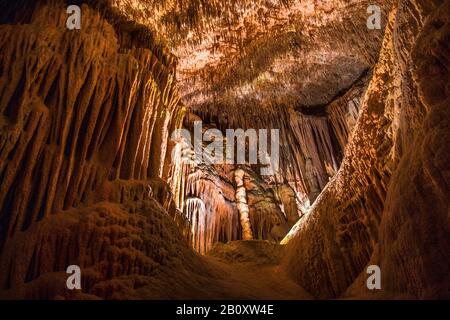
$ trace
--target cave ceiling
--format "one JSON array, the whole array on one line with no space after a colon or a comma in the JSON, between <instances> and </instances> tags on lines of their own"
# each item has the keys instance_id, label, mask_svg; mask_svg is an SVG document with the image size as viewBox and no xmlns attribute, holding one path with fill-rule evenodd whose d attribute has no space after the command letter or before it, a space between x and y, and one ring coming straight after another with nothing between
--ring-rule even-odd
<instances>
[{"instance_id":1,"label":"cave ceiling","mask_svg":"<svg viewBox=\"0 0 450 320\"><path fill-rule=\"evenodd\" d=\"M292 106L301 111L314 113L344 92L374 64L381 44L382 32L366 28L368 1L362 0L341 1L337 0L305 0L301 1L285 0L241 0L237 1L207 0L115 0L115 6L130 18L152 28L177 58L177 79L182 100L192 110L212 111L212 104L223 114L215 115L227 119L226 113L249 109L256 105L261 108L268 107Z\"/></svg>"}]
</instances>

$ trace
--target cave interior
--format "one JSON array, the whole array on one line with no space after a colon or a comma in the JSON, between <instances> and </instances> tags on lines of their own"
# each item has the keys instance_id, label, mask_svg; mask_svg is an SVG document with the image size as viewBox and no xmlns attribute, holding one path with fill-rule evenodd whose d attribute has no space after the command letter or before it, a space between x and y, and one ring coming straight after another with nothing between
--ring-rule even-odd
<instances>
[{"instance_id":1,"label":"cave interior","mask_svg":"<svg viewBox=\"0 0 450 320\"><path fill-rule=\"evenodd\" d=\"M0 9L0 299L422 299L450 299L450 0L390 0L374 2L366 0L38 0L1 0ZM67 267L77 265L82 273L80 290L67 288ZM368 288L368 266L377 266L381 273L381 289ZM227 146L235 142L230 132L244 132L242 149ZM80 26L70 29L69 22L77 17L74 6L81 11ZM208 161L217 156L224 161Z\"/></svg>"}]
</instances>

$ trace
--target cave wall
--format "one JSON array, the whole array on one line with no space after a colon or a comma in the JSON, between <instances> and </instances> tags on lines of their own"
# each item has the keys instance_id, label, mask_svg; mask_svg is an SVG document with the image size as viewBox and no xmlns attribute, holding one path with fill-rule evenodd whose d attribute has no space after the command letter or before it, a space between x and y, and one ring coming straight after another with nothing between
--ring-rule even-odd
<instances>
[{"instance_id":1,"label":"cave wall","mask_svg":"<svg viewBox=\"0 0 450 320\"><path fill-rule=\"evenodd\" d=\"M398 1L391 10L381 53L368 88L362 101L360 117L352 134L340 170L320 196L309 214L304 217L284 240L287 252L284 264L291 274L304 288L317 297L326 298L345 296L371 297L448 298L449 290L449 224L448 207L449 195L448 144L442 143L448 135L449 122L449 72L447 67L449 56L448 43L450 27L448 23L450 3L438 1ZM377 295L366 288L366 267L371 264L380 265L382 274L382 289Z\"/></svg>"},{"instance_id":2,"label":"cave wall","mask_svg":"<svg viewBox=\"0 0 450 320\"><path fill-rule=\"evenodd\" d=\"M416 121L411 127L417 130L408 144L405 143L403 155L389 187L379 233L380 241L376 253L378 257L376 261L386 273L385 278L386 287L395 292L409 292L420 298L450 298L450 266L449 259L450 245L449 194L450 169L448 160L450 153L450 146L444 142L449 141L450 113L449 69L441 66L449 65L450 57L449 45L450 35L450 5L449 1L424 3L419 4L425 9L433 4L438 7L431 12L412 48L412 77L411 82L416 84L418 99L423 109L419 108L410 111L412 118ZM403 123L400 128L406 131L408 127ZM403 140L408 142L408 137Z\"/></svg>"},{"instance_id":3,"label":"cave wall","mask_svg":"<svg viewBox=\"0 0 450 320\"><path fill-rule=\"evenodd\" d=\"M185 16L175 0L152 7L142 1L83 1L83 21L90 21L79 32L65 29L67 2L61 0L33 1L22 0L0 2L0 265L0 298L137 298L193 296L219 274L189 247L204 254L216 243L244 238L236 198L244 195L254 239L280 240L297 220L301 219L284 240L283 266L293 278L313 296L321 298L352 297L449 297L449 167L448 163L449 101L449 1L415 0L386 1L382 7L389 13L385 30L369 32L359 24L366 19L367 1L306 1L299 8L294 1L274 1L274 8L264 2L261 12L255 12L254 0L235 2L212 1L208 11ZM253 166L191 166L172 159L175 143L168 138L173 130L182 126L193 113L208 125L223 130L227 128L281 129L281 170L277 175L262 178ZM82 266L84 294L65 291L66 267L72 263ZM367 292L365 267L375 263L381 266L383 291L377 294ZM224 58L193 66L182 53L177 60L170 52L181 53L187 50ZM194 38L185 41L179 36L191 32ZM212 41L209 32L226 35ZM243 175L237 186L236 169ZM199 1L187 1L194 10ZM196 283L200 274L208 279ZM190 114L181 99L190 104ZM291 94L300 90L301 97Z\"/></svg>"},{"instance_id":4,"label":"cave wall","mask_svg":"<svg viewBox=\"0 0 450 320\"><path fill-rule=\"evenodd\" d=\"M0 238L0 296L8 298L53 298L58 295L65 297L73 294L65 290L65 268L74 263L83 269L83 286L86 297L116 298L133 296L137 289L148 284L165 270L183 269L182 260L188 266L194 257L169 214L174 209L165 169L169 132L180 124L184 113L175 84L175 60L144 26L128 21L105 3L86 1L82 6L82 29L70 31L66 27L67 3L56 1L18 2L18 11L3 11L0 29L0 120Z\"/></svg>"}]
</instances>

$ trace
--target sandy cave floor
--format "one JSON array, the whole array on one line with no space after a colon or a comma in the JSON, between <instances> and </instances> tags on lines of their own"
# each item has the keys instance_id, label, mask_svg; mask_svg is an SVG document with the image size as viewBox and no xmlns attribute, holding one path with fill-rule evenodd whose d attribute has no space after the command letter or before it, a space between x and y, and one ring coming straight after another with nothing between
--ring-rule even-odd
<instances>
[{"instance_id":1,"label":"sandy cave floor","mask_svg":"<svg viewBox=\"0 0 450 320\"><path fill-rule=\"evenodd\" d=\"M203 275L193 274L187 276L178 273L164 279L156 280L151 285L138 290L139 298L150 299L257 299L288 300L309 299L313 297L290 278L277 262L281 252L281 246L267 241L234 241L227 244L217 244L208 255L201 257L209 272ZM156 292L165 292L164 296L153 294Z\"/></svg>"}]
</instances>

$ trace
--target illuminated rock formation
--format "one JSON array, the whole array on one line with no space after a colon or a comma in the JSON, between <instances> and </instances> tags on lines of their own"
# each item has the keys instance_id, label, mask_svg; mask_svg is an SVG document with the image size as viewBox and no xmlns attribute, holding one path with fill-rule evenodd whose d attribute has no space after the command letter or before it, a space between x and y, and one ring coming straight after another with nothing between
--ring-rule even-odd
<instances>
[{"instance_id":1,"label":"illuminated rock formation","mask_svg":"<svg viewBox=\"0 0 450 320\"><path fill-rule=\"evenodd\" d=\"M178 59L177 76L181 97L186 105L205 122L213 124L222 131L229 128L281 129L282 171L278 183L288 182L302 198L308 198L313 201L339 167L349 132L347 123L349 102L353 100L359 101L363 90L353 90L353 94L345 94L350 88L367 85L366 74L377 60L383 34L382 30L368 30L366 26L367 11L370 1L317 1L313 0L301 1L279 0L267 1L255 0L233 1L191 1L173 0L163 1L126 0L113 2L125 15L157 30L167 42ZM345 93L339 106L326 106ZM313 172L306 173L308 158L311 163ZM389 0L382 7L388 10Z\"/></svg>"},{"instance_id":2,"label":"illuminated rock formation","mask_svg":"<svg viewBox=\"0 0 450 320\"><path fill-rule=\"evenodd\" d=\"M103 297L122 296L121 289L128 291L127 286L139 286L139 275L149 275L160 266L176 263L172 250L180 255L192 256L162 205L169 209L171 201L168 190L161 181L170 128L175 126L182 113L174 80L174 58L160 51L158 44L151 41L151 34L133 35L139 27L123 32L123 22L111 12L102 14L90 7L83 5L83 18L90 23L79 31L70 31L65 28L66 6L54 1L47 5L37 3L28 20L19 25L1 24L1 86L0 215L0 290L14 289L23 296L49 298L64 291L64 274L67 264L79 264L86 272L82 285L88 292ZM131 275L121 282L103 282L123 275ZM14 16L4 16L2 22L14 23Z\"/></svg>"},{"instance_id":3,"label":"illuminated rock formation","mask_svg":"<svg viewBox=\"0 0 450 320\"><path fill-rule=\"evenodd\" d=\"M247 197L246 190L244 184L244 180L245 171L239 169L234 172L234 176L236 184L236 192L235 199L236 197L237 208L239 213L242 230L242 240L253 240L253 234L252 227L250 222L249 213L249 208L247 202Z\"/></svg>"},{"instance_id":4,"label":"illuminated rock formation","mask_svg":"<svg viewBox=\"0 0 450 320\"><path fill-rule=\"evenodd\" d=\"M434 0L393 0L382 3L382 29L368 30L366 23L370 1L362 0L245 0L239 1L205 0L127 0L75 1L82 8L82 30L67 30L67 2L62 0L14 0L0 2L0 271L0 298L120 299L138 298L448 298L450 283L449 175L450 103L449 80L450 2ZM261 175L261 164L245 163L208 164L195 162L180 146L187 141L171 137L173 130L182 128L192 133L195 121L202 121L203 130L250 129L279 129L280 168L271 175ZM67 266L79 265L83 272L82 291L69 291L65 285ZM369 291L366 285L368 265L379 265L382 273L382 291ZM194 151L206 151L204 142Z\"/></svg>"},{"instance_id":5,"label":"illuminated rock formation","mask_svg":"<svg viewBox=\"0 0 450 320\"><path fill-rule=\"evenodd\" d=\"M347 289L347 295L367 296L376 295L366 289L366 266L373 264L381 266L384 287L377 297L409 297L424 298L449 296L449 257L445 252L449 252L448 205L449 194L448 157L450 150L447 144L443 145L438 137L448 137L449 105L448 82L450 78L448 69L437 67L447 63L450 55L445 43L448 45L450 4L430 1L400 1L391 11L382 51L367 91L362 101L361 114L350 140L341 169L333 180L325 189L308 215L298 223L284 242L288 243L286 264L291 273L308 291L321 298L341 296Z\"/></svg>"}]
</instances>

